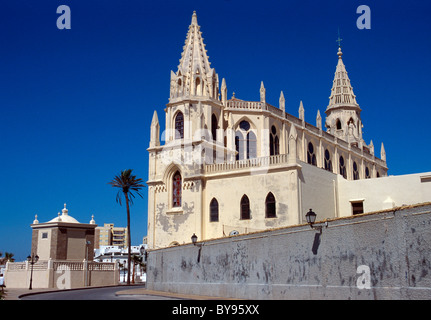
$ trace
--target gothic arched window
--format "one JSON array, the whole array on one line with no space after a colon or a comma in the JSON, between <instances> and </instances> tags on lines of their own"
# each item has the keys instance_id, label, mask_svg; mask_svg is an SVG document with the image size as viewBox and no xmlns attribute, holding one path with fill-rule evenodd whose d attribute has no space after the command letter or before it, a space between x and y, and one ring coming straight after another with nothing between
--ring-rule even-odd
<instances>
[{"instance_id":1,"label":"gothic arched window","mask_svg":"<svg viewBox=\"0 0 431 320\"><path fill-rule=\"evenodd\" d=\"M240 147L242 146L240 142L241 141L243 140L239 138L241 137L239 136L243 137L242 136L241 132L238 132L237 130L235 137L235 149L237 153L236 154L236 160L239 160L240 158Z\"/></svg>"},{"instance_id":2,"label":"gothic arched window","mask_svg":"<svg viewBox=\"0 0 431 320\"><path fill-rule=\"evenodd\" d=\"M180 79L178 79L177 86L177 95L180 95L182 92L182 80Z\"/></svg>"},{"instance_id":3,"label":"gothic arched window","mask_svg":"<svg viewBox=\"0 0 431 320\"><path fill-rule=\"evenodd\" d=\"M265 202L265 217L268 218L275 218L276 216L276 201L274 195L270 192L267 196Z\"/></svg>"},{"instance_id":4,"label":"gothic arched window","mask_svg":"<svg viewBox=\"0 0 431 320\"><path fill-rule=\"evenodd\" d=\"M242 199L241 197L240 208L241 212L240 213L240 219L242 220L251 219L250 210L250 204L247 195L243 195Z\"/></svg>"},{"instance_id":5,"label":"gothic arched window","mask_svg":"<svg viewBox=\"0 0 431 320\"><path fill-rule=\"evenodd\" d=\"M210 203L210 222L218 222L219 220L219 208L218 201L215 199L217 198L213 198Z\"/></svg>"},{"instance_id":6,"label":"gothic arched window","mask_svg":"<svg viewBox=\"0 0 431 320\"><path fill-rule=\"evenodd\" d=\"M272 126L270 134L270 155L278 155L279 153L279 139L277 135L277 131L275 127L276 126Z\"/></svg>"},{"instance_id":7,"label":"gothic arched window","mask_svg":"<svg viewBox=\"0 0 431 320\"><path fill-rule=\"evenodd\" d=\"M366 179L370 179L371 177L370 171L368 167L366 167L365 170L365 177Z\"/></svg>"},{"instance_id":8,"label":"gothic arched window","mask_svg":"<svg viewBox=\"0 0 431 320\"><path fill-rule=\"evenodd\" d=\"M353 179L355 180L359 180L359 174L358 167L356 162L354 162L353 165Z\"/></svg>"},{"instance_id":9,"label":"gothic arched window","mask_svg":"<svg viewBox=\"0 0 431 320\"><path fill-rule=\"evenodd\" d=\"M251 130L247 135L247 159L257 158L257 150L256 146L257 144L257 140L255 135Z\"/></svg>"},{"instance_id":10,"label":"gothic arched window","mask_svg":"<svg viewBox=\"0 0 431 320\"><path fill-rule=\"evenodd\" d=\"M307 155L307 162L312 165L316 166L317 165L316 156L314 152L314 147L312 143L311 142L308 144Z\"/></svg>"},{"instance_id":11,"label":"gothic arched window","mask_svg":"<svg viewBox=\"0 0 431 320\"><path fill-rule=\"evenodd\" d=\"M211 122L211 126L212 138L215 142L217 139L217 129L218 123L217 118L215 114L212 114Z\"/></svg>"},{"instance_id":12,"label":"gothic arched window","mask_svg":"<svg viewBox=\"0 0 431 320\"><path fill-rule=\"evenodd\" d=\"M347 178L347 174L346 170L345 163L343 156L340 156L339 163L339 172L346 180Z\"/></svg>"},{"instance_id":13,"label":"gothic arched window","mask_svg":"<svg viewBox=\"0 0 431 320\"><path fill-rule=\"evenodd\" d=\"M182 189L182 179L181 175L179 171L176 171L174 175L173 174L172 191L172 206L175 207L181 207Z\"/></svg>"},{"instance_id":14,"label":"gothic arched window","mask_svg":"<svg viewBox=\"0 0 431 320\"><path fill-rule=\"evenodd\" d=\"M202 86L200 78L198 78L200 77L196 78L195 85L195 95L202 95Z\"/></svg>"},{"instance_id":15,"label":"gothic arched window","mask_svg":"<svg viewBox=\"0 0 431 320\"><path fill-rule=\"evenodd\" d=\"M178 112L178 113L175 118L175 139L183 139L184 137L184 117L182 112Z\"/></svg>"},{"instance_id":16,"label":"gothic arched window","mask_svg":"<svg viewBox=\"0 0 431 320\"><path fill-rule=\"evenodd\" d=\"M250 128L250 126L249 122L248 122L244 120L242 121L241 121L239 126L242 130L247 132Z\"/></svg>"},{"instance_id":17,"label":"gothic arched window","mask_svg":"<svg viewBox=\"0 0 431 320\"><path fill-rule=\"evenodd\" d=\"M239 123L239 130L236 131L235 136L235 143L236 151L238 152L236 156L236 160L239 160L255 158L257 157L257 140L256 136L252 130L249 122L244 120Z\"/></svg>"},{"instance_id":18,"label":"gothic arched window","mask_svg":"<svg viewBox=\"0 0 431 320\"><path fill-rule=\"evenodd\" d=\"M325 151L325 161L324 159L325 170L332 172L332 164L330 152L329 152L327 148Z\"/></svg>"}]
</instances>

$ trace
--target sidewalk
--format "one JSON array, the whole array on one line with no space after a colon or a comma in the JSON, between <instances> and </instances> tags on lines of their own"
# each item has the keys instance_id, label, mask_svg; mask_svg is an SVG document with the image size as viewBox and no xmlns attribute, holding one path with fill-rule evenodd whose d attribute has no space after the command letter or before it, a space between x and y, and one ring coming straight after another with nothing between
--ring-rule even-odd
<instances>
[{"instance_id":1,"label":"sidewalk","mask_svg":"<svg viewBox=\"0 0 431 320\"><path fill-rule=\"evenodd\" d=\"M19 300L19 296L23 295L24 294L34 293L43 292L50 292L55 291L57 290L52 288L48 289L44 289L38 288L30 290L27 288L28 289L22 288L13 288L9 289L5 288L3 298L5 300Z\"/></svg>"},{"instance_id":2,"label":"sidewalk","mask_svg":"<svg viewBox=\"0 0 431 320\"><path fill-rule=\"evenodd\" d=\"M139 288L135 289L131 289L123 290L116 292L116 295L148 295L168 297L181 299L188 300L239 300L237 299L233 299L221 297L207 296L194 295L188 294L173 293L169 292L149 290L144 288Z\"/></svg>"},{"instance_id":3,"label":"sidewalk","mask_svg":"<svg viewBox=\"0 0 431 320\"><path fill-rule=\"evenodd\" d=\"M120 289L115 293L117 296L126 295L146 295L166 297L176 298L180 299L189 300L239 300L221 297L205 296L186 294L175 293L160 291L149 290L144 288L130 288L125 290ZM48 292L59 291L54 288L44 288L46 289L36 288L31 290L22 288L11 288L9 289L5 289L4 300L20 300L19 296L32 293ZM87 289L94 288L96 287L86 287L81 289Z\"/></svg>"}]
</instances>

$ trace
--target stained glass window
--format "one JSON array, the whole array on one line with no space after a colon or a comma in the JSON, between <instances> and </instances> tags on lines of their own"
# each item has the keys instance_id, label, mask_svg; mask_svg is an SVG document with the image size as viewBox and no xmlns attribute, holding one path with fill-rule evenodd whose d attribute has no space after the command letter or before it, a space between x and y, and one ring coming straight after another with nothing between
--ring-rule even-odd
<instances>
[{"instance_id":1,"label":"stained glass window","mask_svg":"<svg viewBox=\"0 0 431 320\"><path fill-rule=\"evenodd\" d=\"M181 175L178 171L174 174L173 179L173 207L181 207L182 186L182 180Z\"/></svg>"}]
</instances>

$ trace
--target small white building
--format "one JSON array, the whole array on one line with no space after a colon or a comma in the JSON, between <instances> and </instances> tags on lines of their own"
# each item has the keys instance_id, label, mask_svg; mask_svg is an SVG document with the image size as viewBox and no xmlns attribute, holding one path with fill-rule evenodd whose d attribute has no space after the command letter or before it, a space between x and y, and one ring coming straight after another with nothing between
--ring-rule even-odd
<instances>
[{"instance_id":1,"label":"small white building","mask_svg":"<svg viewBox=\"0 0 431 320\"><path fill-rule=\"evenodd\" d=\"M10 288L49 288L68 289L87 286L116 285L119 279L119 273L116 263L99 263L93 261L94 231L97 226L93 216L89 224L81 223L70 215L65 204L61 214L47 222L40 223L36 217L31 226L33 230L32 237L31 261L7 263L5 273L5 285Z\"/></svg>"}]
</instances>

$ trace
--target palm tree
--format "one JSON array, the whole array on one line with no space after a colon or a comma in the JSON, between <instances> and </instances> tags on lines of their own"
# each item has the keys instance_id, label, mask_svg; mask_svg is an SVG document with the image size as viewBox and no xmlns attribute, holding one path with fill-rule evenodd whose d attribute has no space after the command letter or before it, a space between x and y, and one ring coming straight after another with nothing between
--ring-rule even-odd
<instances>
[{"instance_id":1,"label":"palm tree","mask_svg":"<svg viewBox=\"0 0 431 320\"><path fill-rule=\"evenodd\" d=\"M132 282L133 283L135 283L135 273L136 265L139 265L142 261L142 257L139 256L134 254L132 257L133 265Z\"/></svg>"},{"instance_id":2,"label":"palm tree","mask_svg":"<svg viewBox=\"0 0 431 320\"><path fill-rule=\"evenodd\" d=\"M14 254L9 252L5 252L5 257L6 261L14 262L16 260L13 258Z\"/></svg>"},{"instance_id":3,"label":"palm tree","mask_svg":"<svg viewBox=\"0 0 431 320\"><path fill-rule=\"evenodd\" d=\"M122 206L122 202L121 200L123 195L126 203L127 213L127 217L128 257L128 266L127 285L130 285L130 278L131 250L130 224L130 212L129 203L133 204L134 193L138 194L142 199L143 197L139 192L141 188L146 187L142 184L143 180L139 178L132 174L132 169L128 169L120 172L122 173L114 177L115 178L111 181L107 183L114 187L121 189L117 192L116 201Z\"/></svg>"}]
</instances>

